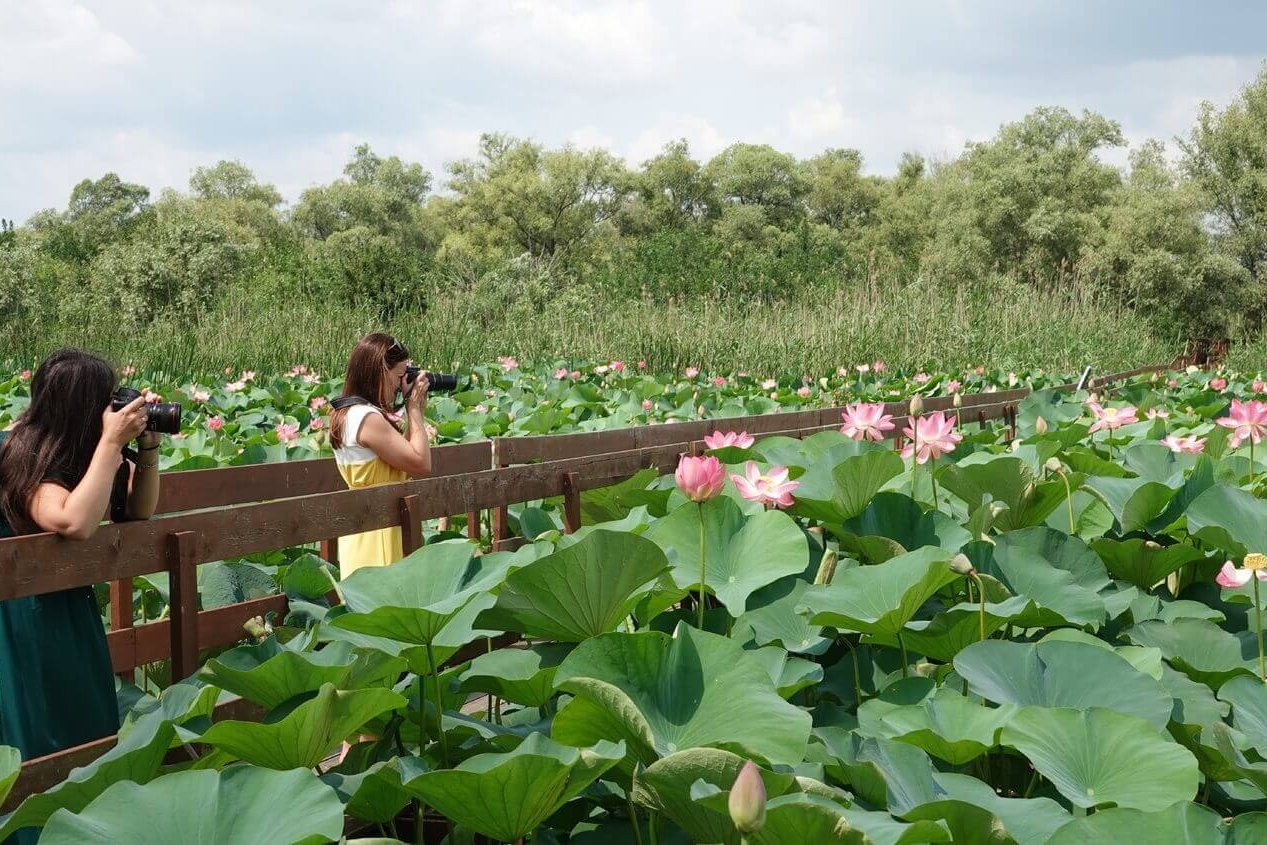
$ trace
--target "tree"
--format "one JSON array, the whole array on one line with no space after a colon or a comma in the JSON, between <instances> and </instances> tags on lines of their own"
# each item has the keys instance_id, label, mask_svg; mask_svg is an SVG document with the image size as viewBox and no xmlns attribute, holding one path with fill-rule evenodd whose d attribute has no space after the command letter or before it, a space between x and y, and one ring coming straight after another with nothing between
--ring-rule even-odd
<instances>
[{"instance_id":1,"label":"tree","mask_svg":"<svg viewBox=\"0 0 1267 845\"><path fill-rule=\"evenodd\" d=\"M712 182L723 201L741 205L762 207L766 221L786 230L791 228L805 217L804 199L810 187L804 173L793 156L778 151L767 145L737 143L728 147L710 161L706 167L706 177Z\"/></svg>"},{"instance_id":2,"label":"tree","mask_svg":"<svg viewBox=\"0 0 1267 845\"><path fill-rule=\"evenodd\" d=\"M467 230L464 237L446 239L446 247L455 252L469 252L476 244L508 252L544 257L574 253L590 242L616 214L631 187L623 164L605 150L581 151L569 145L559 150L547 150L537 143L498 134L481 135L479 157L453 163L449 187L457 195L449 210L456 225Z\"/></svg>"},{"instance_id":3,"label":"tree","mask_svg":"<svg viewBox=\"0 0 1267 845\"><path fill-rule=\"evenodd\" d=\"M1267 283L1267 67L1266 63L1261 72L1226 109L1219 111L1209 102L1202 103L1196 125L1187 139L1179 141L1183 152L1183 168L1201 190L1213 219L1214 233L1221 249L1238 261L1259 284Z\"/></svg>"},{"instance_id":4,"label":"tree","mask_svg":"<svg viewBox=\"0 0 1267 845\"><path fill-rule=\"evenodd\" d=\"M282 203L282 197L273 185L259 183L252 171L240 162L223 160L211 167L200 167L195 170L189 181L190 190L195 197L206 200L237 200L262 204L271 209Z\"/></svg>"},{"instance_id":5,"label":"tree","mask_svg":"<svg viewBox=\"0 0 1267 845\"><path fill-rule=\"evenodd\" d=\"M864 177L861 173L863 161L861 153L853 149L830 149L804 163L807 190L806 201L810 219L854 237L872 223L883 192L883 180L873 177Z\"/></svg>"},{"instance_id":6,"label":"tree","mask_svg":"<svg viewBox=\"0 0 1267 845\"><path fill-rule=\"evenodd\" d=\"M703 167L690 154L688 142L683 138L666 144L661 153L643 163L636 180L638 195L649 213L653 228L678 228L697 222L714 213L717 205L717 196L713 185L705 176Z\"/></svg>"},{"instance_id":7,"label":"tree","mask_svg":"<svg viewBox=\"0 0 1267 845\"><path fill-rule=\"evenodd\" d=\"M116 173L108 173L96 181L86 179L74 186L65 214L42 213L32 218L31 225L45 236L45 249L59 258L85 264L109 245L127 241L146 216L149 206L150 189L138 184L123 182Z\"/></svg>"}]
</instances>

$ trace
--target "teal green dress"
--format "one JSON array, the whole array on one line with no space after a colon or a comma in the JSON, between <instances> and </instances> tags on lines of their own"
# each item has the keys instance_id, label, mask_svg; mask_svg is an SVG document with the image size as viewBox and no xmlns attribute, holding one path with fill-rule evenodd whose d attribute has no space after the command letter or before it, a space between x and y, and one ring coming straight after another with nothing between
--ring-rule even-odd
<instances>
[{"instance_id":1,"label":"teal green dress","mask_svg":"<svg viewBox=\"0 0 1267 845\"><path fill-rule=\"evenodd\" d=\"M49 594L0 601L0 744L16 747L26 761L118 733L119 724L114 679L102 621L92 588L85 586ZM0 538L14 535L10 525L0 516ZM15 842L34 841L35 831L28 829ZM6 433L0 432L1 447Z\"/></svg>"}]
</instances>

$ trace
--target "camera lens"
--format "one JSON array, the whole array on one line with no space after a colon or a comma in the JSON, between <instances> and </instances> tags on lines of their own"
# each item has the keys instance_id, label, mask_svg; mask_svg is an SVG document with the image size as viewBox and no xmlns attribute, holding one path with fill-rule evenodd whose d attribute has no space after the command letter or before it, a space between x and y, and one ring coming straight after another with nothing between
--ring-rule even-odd
<instances>
[{"instance_id":1,"label":"camera lens","mask_svg":"<svg viewBox=\"0 0 1267 845\"><path fill-rule=\"evenodd\" d=\"M176 434L180 432L182 407L179 403L154 403L146 405L147 415L147 430L165 434Z\"/></svg>"},{"instance_id":2,"label":"camera lens","mask_svg":"<svg viewBox=\"0 0 1267 845\"><path fill-rule=\"evenodd\" d=\"M451 392L457 389L458 383L458 376L454 374L434 373L427 373L429 391L434 392Z\"/></svg>"}]
</instances>

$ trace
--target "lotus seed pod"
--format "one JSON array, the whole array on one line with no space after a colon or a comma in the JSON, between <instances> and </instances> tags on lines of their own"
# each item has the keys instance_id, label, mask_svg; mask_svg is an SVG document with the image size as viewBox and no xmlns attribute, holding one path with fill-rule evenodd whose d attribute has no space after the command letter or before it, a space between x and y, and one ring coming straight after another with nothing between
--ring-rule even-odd
<instances>
[{"instance_id":1,"label":"lotus seed pod","mask_svg":"<svg viewBox=\"0 0 1267 845\"><path fill-rule=\"evenodd\" d=\"M1035 432L1040 435L1045 435L1049 429L1046 421L1041 415L1035 419Z\"/></svg>"},{"instance_id":2,"label":"lotus seed pod","mask_svg":"<svg viewBox=\"0 0 1267 845\"><path fill-rule=\"evenodd\" d=\"M730 791L728 802L728 809L733 824L740 833L747 834L759 831L765 822L767 793L758 768L750 759L744 763Z\"/></svg>"},{"instance_id":3,"label":"lotus seed pod","mask_svg":"<svg viewBox=\"0 0 1267 845\"><path fill-rule=\"evenodd\" d=\"M1099 403L1100 399L1099 393L1094 391L1089 394L1088 401L1090 403Z\"/></svg>"},{"instance_id":4,"label":"lotus seed pod","mask_svg":"<svg viewBox=\"0 0 1267 845\"><path fill-rule=\"evenodd\" d=\"M924 405L921 394L915 394L911 399L909 405L909 412L911 416L918 416L923 413Z\"/></svg>"}]
</instances>

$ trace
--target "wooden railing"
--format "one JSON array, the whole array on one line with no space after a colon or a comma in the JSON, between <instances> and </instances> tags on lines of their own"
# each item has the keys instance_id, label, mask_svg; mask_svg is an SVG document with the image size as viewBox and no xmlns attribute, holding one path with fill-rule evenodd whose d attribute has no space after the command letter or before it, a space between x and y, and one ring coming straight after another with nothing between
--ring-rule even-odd
<instances>
[{"instance_id":1,"label":"wooden railing","mask_svg":"<svg viewBox=\"0 0 1267 845\"><path fill-rule=\"evenodd\" d=\"M840 408L643 427L592 433L501 439L434 449L436 474L420 480L346 491L330 459L166 474L163 479L162 513L151 520L104 525L87 541L71 541L50 533L0 540L0 601L111 581L121 586L115 592L128 595L128 614L111 608L117 624L107 635L115 671L124 671L160 659L172 659L172 678L186 678L198 668L199 649L229 645L244 639L242 624L253 616L286 612L285 596L273 596L206 611L198 611L197 565L377 529L400 526L406 555L420 547L422 521L490 509L496 513L494 542L506 544L504 513L508 505L539 499L563 496L566 531L580 527L580 493L622 481L646 468L672 472L681 454L701 452L703 437L715 430L745 430L758 436L800 437L840 427ZM27 762L6 807L64 778L68 760L82 766L114 744L108 739ZM166 571L170 582L170 619L132 628L130 608L132 578ZM1015 431L1017 404L1029 390L966 395L956 412L965 424L1002 420ZM887 404L894 416L896 441L906 422L907 401ZM950 396L925 399L925 412L951 409ZM1147 368L1097 379L1097 385L1157 369Z\"/></svg>"}]
</instances>

